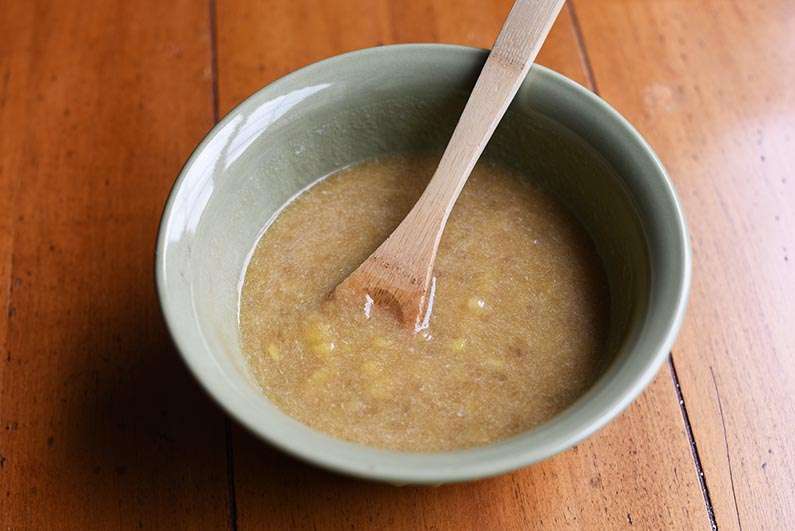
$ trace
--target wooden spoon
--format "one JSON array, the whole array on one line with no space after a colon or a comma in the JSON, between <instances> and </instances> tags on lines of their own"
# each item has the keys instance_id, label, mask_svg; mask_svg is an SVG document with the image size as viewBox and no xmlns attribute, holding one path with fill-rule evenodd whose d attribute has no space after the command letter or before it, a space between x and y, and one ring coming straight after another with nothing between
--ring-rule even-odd
<instances>
[{"instance_id":1,"label":"wooden spoon","mask_svg":"<svg viewBox=\"0 0 795 531\"><path fill-rule=\"evenodd\" d=\"M335 289L334 296L363 306L368 317L372 304L389 308L401 322L417 331L427 327L432 307L435 284L432 271L440 240L451 210L474 166L529 70L565 0L516 0L489 55L434 175L416 204L392 234L378 247L376 251Z\"/></svg>"}]
</instances>

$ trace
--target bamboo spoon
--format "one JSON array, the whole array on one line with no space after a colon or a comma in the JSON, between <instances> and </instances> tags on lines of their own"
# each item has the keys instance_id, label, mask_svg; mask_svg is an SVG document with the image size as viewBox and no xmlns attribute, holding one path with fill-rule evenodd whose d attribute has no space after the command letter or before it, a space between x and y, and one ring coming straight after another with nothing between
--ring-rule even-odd
<instances>
[{"instance_id":1,"label":"bamboo spoon","mask_svg":"<svg viewBox=\"0 0 795 531\"><path fill-rule=\"evenodd\" d=\"M529 70L565 0L516 0L489 55L434 175L416 204L392 234L349 276L335 288L334 296L363 306L368 317L372 304L389 308L401 322L417 331L427 327L432 307L435 284L432 271L440 240L450 212L474 166Z\"/></svg>"}]
</instances>

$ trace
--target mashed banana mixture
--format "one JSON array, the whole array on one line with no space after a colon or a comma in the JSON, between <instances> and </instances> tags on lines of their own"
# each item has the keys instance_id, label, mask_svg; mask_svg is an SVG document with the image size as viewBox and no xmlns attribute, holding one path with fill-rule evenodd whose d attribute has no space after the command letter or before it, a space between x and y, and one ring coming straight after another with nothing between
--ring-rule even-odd
<instances>
[{"instance_id":1,"label":"mashed banana mixture","mask_svg":"<svg viewBox=\"0 0 795 531\"><path fill-rule=\"evenodd\" d=\"M507 169L488 161L480 161L458 200L444 234L435 267L436 296L429 328L418 335L400 326L388 312L375 309L367 319L361 308L350 308L328 298L329 293L390 234L418 198L438 162L438 156L408 155L369 161L327 177L292 201L263 233L245 273L240 310L242 344L255 379L270 400L288 414L314 428L341 439L394 450L432 452L480 446L526 431L566 408L592 384L606 363L609 299L606 279L599 257L583 228L560 204Z\"/></svg>"}]
</instances>

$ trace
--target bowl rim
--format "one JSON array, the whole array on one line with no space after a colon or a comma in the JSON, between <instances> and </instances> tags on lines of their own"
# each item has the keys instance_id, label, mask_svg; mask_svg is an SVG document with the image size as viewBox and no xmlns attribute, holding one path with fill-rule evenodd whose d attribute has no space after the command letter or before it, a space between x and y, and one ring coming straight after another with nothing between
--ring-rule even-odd
<instances>
[{"instance_id":1,"label":"bowl rim","mask_svg":"<svg viewBox=\"0 0 795 531\"><path fill-rule=\"evenodd\" d=\"M410 461L415 456L447 458L465 454L472 458L465 464L453 467L448 461L438 466L404 466L397 464L375 466L363 459L356 460L327 455L322 448L305 446L256 422L224 401L216 382L203 376L198 363L189 353L192 349L180 335L173 322L172 308L165 278L167 234L175 199L187 180L189 170L201 152L242 109L288 82L343 61L356 61L381 55L428 51L477 55L485 58L489 50L461 45L429 43L387 45L356 50L321 60L298 69L267 84L244 99L217 121L187 159L169 192L159 224L154 261L156 291L166 327L180 357L203 389L226 413L263 441L294 457L329 470L360 478L398 483L431 484L473 480L502 474L549 458L576 445L603 427L628 407L651 382L668 356L683 320L691 285L691 252L688 232L680 201L662 162L646 141L626 119L596 94L572 80L542 65L534 64L531 70L533 74L572 92L588 106L616 123L628 138L633 139L653 165L655 177L659 180L675 211L676 239L682 272L675 297L675 306L664 334L656 343L654 352L641 372L611 401L595 415L550 443L535 447L514 450L508 455L499 455L489 451L494 445L454 451L426 454L376 449L354 443L345 442L323 434L325 438L372 453L400 457Z\"/></svg>"}]
</instances>

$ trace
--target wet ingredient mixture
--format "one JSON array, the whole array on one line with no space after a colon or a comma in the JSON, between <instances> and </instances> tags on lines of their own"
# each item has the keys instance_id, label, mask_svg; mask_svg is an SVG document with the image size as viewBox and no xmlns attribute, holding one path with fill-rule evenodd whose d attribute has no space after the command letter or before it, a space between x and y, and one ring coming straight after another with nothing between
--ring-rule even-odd
<instances>
[{"instance_id":1,"label":"wet ingredient mixture","mask_svg":"<svg viewBox=\"0 0 795 531\"><path fill-rule=\"evenodd\" d=\"M341 439L394 450L433 452L485 445L533 428L570 405L592 384L605 364L609 305L607 285L599 257L583 228L558 202L505 168L485 160L479 163L460 196L446 228L435 265L436 295L429 328L417 335L400 326L388 312L375 309L367 319L362 310L329 299L328 294L390 234L418 198L438 162L439 155L408 155L366 162L323 179L292 201L263 233L245 273L240 310L242 345L255 378L268 398L283 411L314 428Z\"/></svg>"}]
</instances>

